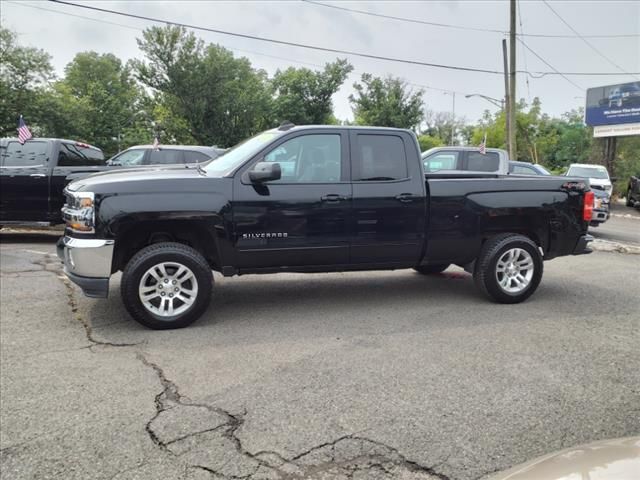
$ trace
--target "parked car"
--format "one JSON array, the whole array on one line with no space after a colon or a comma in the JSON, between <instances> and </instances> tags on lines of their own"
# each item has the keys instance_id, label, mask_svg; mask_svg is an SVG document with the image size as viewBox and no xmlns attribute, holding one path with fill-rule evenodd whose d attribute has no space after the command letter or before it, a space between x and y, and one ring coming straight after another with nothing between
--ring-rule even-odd
<instances>
[{"instance_id":1,"label":"parked car","mask_svg":"<svg viewBox=\"0 0 640 480\"><path fill-rule=\"evenodd\" d=\"M68 182L75 178L102 171L108 168L105 164L103 152L99 148L83 143L70 140L50 138L38 138L29 140L22 144L15 138L2 138L0 142L0 225L15 224L27 224L48 225L62 223L61 209L64 203L63 191Z\"/></svg>"},{"instance_id":2,"label":"parked car","mask_svg":"<svg viewBox=\"0 0 640 480\"><path fill-rule=\"evenodd\" d=\"M540 457L497 474L492 475L488 480L626 480L638 480L640 471L640 436L623 438L602 440L579 446L569 448Z\"/></svg>"},{"instance_id":3,"label":"parked car","mask_svg":"<svg viewBox=\"0 0 640 480\"><path fill-rule=\"evenodd\" d=\"M632 207L640 207L640 172L635 176L631 176L628 184L626 196L626 205Z\"/></svg>"},{"instance_id":4,"label":"parked car","mask_svg":"<svg viewBox=\"0 0 640 480\"><path fill-rule=\"evenodd\" d=\"M107 165L112 166L137 167L151 165L166 165L179 164L202 163L218 157L225 151L216 147L184 145L162 145L156 148L152 145L140 145L131 147L121 152L107 160Z\"/></svg>"},{"instance_id":5,"label":"parked car","mask_svg":"<svg viewBox=\"0 0 640 480\"><path fill-rule=\"evenodd\" d=\"M448 146L446 147L436 147L428 150L422 154L422 159L425 172L454 171L464 171L487 172L498 174L507 174L509 170L509 156L507 151L501 149L487 148L485 153L481 153L478 147Z\"/></svg>"},{"instance_id":6,"label":"parked car","mask_svg":"<svg viewBox=\"0 0 640 480\"><path fill-rule=\"evenodd\" d=\"M436 274L455 264L471 272L480 291L496 302L517 304L533 294L542 278L543 261L560 256L590 253L588 229L594 197L586 182L579 178L499 176L492 172L424 172L417 139L411 131L391 128L285 125L250 138L200 169L127 170L95 175L68 185L67 203L63 210L67 226L57 248L68 277L90 297L107 297L110 275L122 270L121 291L125 307L135 320L154 329L185 327L205 312L212 295L213 269L227 276L255 273L336 271L413 268L421 274ZM279 163L290 162L285 171Z\"/></svg>"},{"instance_id":7,"label":"parked car","mask_svg":"<svg viewBox=\"0 0 640 480\"><path fill-rule=\"evenodd\" d=\"M565 175L568 176L584 178L588 178L592 189L604 190L610 198L612 191L612 184L611 179L607 170L604 166L595 164L579 164L571 164Z\"/></svg>"},{"instance_id":8,"label":"parked car","mask_svg":"<svg viewBox=\"0 0 640 480\"><path fill-rule=\"evenodd\" d=\"M517 175L551 175L551 173L544 167L542 165L525 162L515 161L509 161L509 173Z\"/></svg>"}]
</instances>

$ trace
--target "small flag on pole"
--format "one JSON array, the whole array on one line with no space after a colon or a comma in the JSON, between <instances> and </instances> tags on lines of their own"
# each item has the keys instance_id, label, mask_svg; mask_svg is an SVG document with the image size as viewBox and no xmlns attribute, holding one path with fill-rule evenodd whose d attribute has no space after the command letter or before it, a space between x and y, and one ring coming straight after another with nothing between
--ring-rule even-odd
<instances>
[{"instance_id":1,"label":"small flag on pole","mask_svg":"<svg viewBox=\"0 0 640 480\"><path fill-rule=\"evenodd\" d=\"M24 144L26 140L28 140L32 138L32 134L25 122L22 115L20 115L18 127L17 132L18 130L18 137L20 144Z\"/></svg>"},{"instance_id":2,"label":"small flag on pole","mask_svg":"<svg viewBox=\"0 0 640 480\"><path fill-rule=\"evenodd\" d=\"M484 137L482 142L479 146L479 150L482 155L486 154L486 140L487 136L485 131Z\"/></svg>"},{"instance_id":3,"label":"small flag on pole","mask_svg":"<svg viewBox=\"0 0 640 480\"><path fill-rule=\"evenodd\" d=\"M160 143L158 137L159 136L155 136L154 138L153 145L153 150L159 150Z\"/></svg>"}]
</instances>

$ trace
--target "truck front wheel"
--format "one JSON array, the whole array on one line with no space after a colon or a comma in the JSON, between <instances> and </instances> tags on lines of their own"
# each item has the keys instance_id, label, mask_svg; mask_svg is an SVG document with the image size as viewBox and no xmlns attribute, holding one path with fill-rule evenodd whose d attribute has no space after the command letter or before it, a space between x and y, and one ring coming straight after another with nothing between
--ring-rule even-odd
<instances>
[{"instance_id":1,"label":"truck front wheel","mask_svg":"<svg viewBox=\"0 0 640 480\"><path fill-rule=\"evenodd\" d=\"M530 238L516 234L506 234L490 238L486 241L476 262L474 273L474 280L479 289L487 296L496 302L509 304L522 302L535 292L541 280L543 271L543 259L537 246Z\"/></svg>"},{"instance_id":2,"label":"truck front wheel","mask_svg":"<svg viewBox=\"0 0 640 480\"><path fill-rule=\"evenodd\" d=\"M198 251L186 245L172 242L162 242L145 247L133 256L124 269L121 282L121 293L125 307L132 317L144 326L154 329L169 329L186 327L195 321L204 313L210 302L213 280L212 272L207 262Z\"/></svg>"}]
</instances>

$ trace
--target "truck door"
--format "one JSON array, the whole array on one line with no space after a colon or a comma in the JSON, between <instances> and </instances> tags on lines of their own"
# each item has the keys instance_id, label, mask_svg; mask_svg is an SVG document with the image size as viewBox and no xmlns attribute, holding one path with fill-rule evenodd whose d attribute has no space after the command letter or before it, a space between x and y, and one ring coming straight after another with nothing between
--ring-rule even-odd
<instances>
[{"instance_id":1,"label":"truck door","mask_svg":"<svg viewBox=\"0 0 640 480\"><path fill-rule=\"evenodd\" d=\"M353 193L353 206L351 256L351 264L370 264L408 266L418 265L424 240L426 213L425 180L419 161L419 153L409 134L400 134L396 132L384 133L377 131L352 131L350 140L351 148Z\"/></svg>"},{"instance_id":2,"label":"truck door","mask_svg":"<svg viewBox=\"0 0 640 480\"><path fill-rule=\"evenodd\" d=\"M234 179L233 217L238 268L253 270L262 268L307 267L330 265L347 265L349 261L349 224L352 192L349 181L348 134L341 130L319 129L301 131L286 137L254 161ZM246 173L258 161L279 163L283 174L280 180L256 184L250 182Z\"/></svg>"},{"instance_id":3,"label":"truck door","mask_svg":"<svg viewBox=\"0 0 640 480\"><path fill-rule=\"evenodd\" d=\"M49 142L45 141L31 140L22 145L16 140L10 140L3 151L0 166L0 221L9 222L48 222L49 174Z\"/></svg>"}]
</instances>

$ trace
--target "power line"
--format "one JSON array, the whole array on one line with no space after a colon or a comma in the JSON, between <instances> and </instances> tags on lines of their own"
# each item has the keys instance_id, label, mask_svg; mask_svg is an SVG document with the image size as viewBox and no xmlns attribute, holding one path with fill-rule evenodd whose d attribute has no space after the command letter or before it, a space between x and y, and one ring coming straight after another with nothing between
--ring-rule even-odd
<instances>
[{"instance_id":1,"label":"power line","mask_svg":"<svg viewBox=\"0 0 640 480\"><path fill-rule=\"evenodd\" d=\"M563 78L574 86L584 92L584 88L583 88L574 82L570 79L564 74L560 72L548 62L537 53L533 50L527 45L519 38L516 39L528 50L541 61L546 65L553 70L559 75L563 77Z\"/></svg>"},{"instance_id":2,"label":"power line","mask_svg":"<svg viewBox=\"0 0 640 480\"><path fill-rule=\"evenodd\" d=\"M278 44L314 50L324 51L334 53L386 61L453 70L492 74L500 74L501 72L495 70L439 64L383 56L345 50L322 47L281 40L274 39L252 35L226 31L195 25L176 22L101 8L89 5L82 5L60 0L49 0L50 2L118 15L141 19L143 20L188 28L196 30L206 31L225 35Z\"/></svg>"},{"instance_id":3,"label":"power line","mask_svg":"<svg viewBox=\"0 0 640 480\"><path fill-rule=\"evenodd\" d=\"M465 26L427 21L409 18L375 13L368 11L344 7L336 5L324 3L312 0L302 0L300 1L318 6L376 17L411 23L440 27L491 33L507 34L510 32L503 30ZM640 34L597 34L595 35L586 35L583 37L596 38L627 38L640 37ZM524 37L551 38L575 38L581 35L564 35L542 34L526 34L522 33L517 35Z\"/></svg>"},{"instance_id":4,"label":"power line","mask_svg":"<svg viewBox=\"0 0 640 480\"><path fill-rule=\"evenodd\" d=\"M5 0L11 4L16 5L63 15L98 22L130 29L141 32L145 29L143 28L124 24L91 17L64 12L59 10L51 9L10 0ZM281 60L290 63L300 65L311 66L322 69L325 65L297 60L250 50L238 49L233 47L225 46L229 50ZM409 85L423 89L445 92L454 92L453 90L430 86L422 84L411 82L406 79L401 79ZM455 93L462 95L467 93L455 91Z\"/></svg>"},{"instance_id":5,"label":"power line","mask_svg":"<svg viewBox=\"0 0 640 480\"><path fill-rule=\"evenodd\" d=\"M149 21L159 23L215 33L265 42L314 50L391 62L445 69L461 71L502 75L501 71L479 68L448 65L396 58L338 49L317 46L244 34L177 22L101 8L90 5L83 5L61 0L49 0L50 2L106 13ZM579 72L561 73L556 70L553 72L537 72L519 71L518 73L545 75L619 75L618 73L600 72L591 73L589 72Z\"/></svg>"},{"instance_id":6,"label":"power line","mask_svg":"<svg viewBox=\"0 0 640 480\"><path fill-rule=\"evenodd\" d=\"M546 1L548 0L543 0L543 2L554 14L557 17L588 46L601 57L616 68L626 74L632 76L635 74L631 74L618 65L610 59L581 35Z\"/></svg>"},{"instance_id":7,"label":"power line","mask_svg":"<svg viewBox=\"0 0 640 480\"><path fill-rule=\"evenodd\" d=\"M86 20L122 27L141 32L142 32L146 29L124 24L86 16L61 11L10 0L4 0L8 3L18 6L31 8L37 10L41 10ZM255 51L226 46L225 48L233 51L267 57L285 61L289 63L311 66L320 68L324 68L324 65L301 61Z\"/></svg>"}]
</instances>

